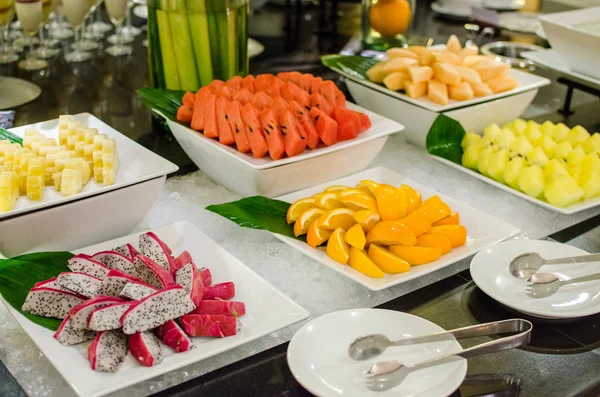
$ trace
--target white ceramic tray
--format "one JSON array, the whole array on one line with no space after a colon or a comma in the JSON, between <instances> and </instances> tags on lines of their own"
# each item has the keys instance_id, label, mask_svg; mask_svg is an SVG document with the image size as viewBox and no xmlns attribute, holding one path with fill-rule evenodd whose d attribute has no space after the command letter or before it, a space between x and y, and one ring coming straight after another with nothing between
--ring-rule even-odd
<instances>
[{"instance_id":1,"label":"white ceramic tray","mask_svg":"<svg viewBox=\"0 0 600 397\"><path fill-rule=\"evenodd\" d=\"M198 266L204 265L210 269L215 283L229 281L234 281L236 288L236 295L234 299L245 302L247 313L240 318L241 328L237 335L224 338L191 338L196 348L184 353L175 353L167 347L163 346L164 361L155 367L143 367L129 354L120 370L115 373L102 373L91 370L87 357L87 348L90 342L66 348L53 338L53 332L33 323L11 307L2 299L12 315L79 396L92 397L104 395L235 348L243 344L305 319L309 316L308 312L276 289L190 223L181 222L152 230L172 248L175 256L185 250L189 251ZM127 243L137 244L139 233L74 251L90 254L115 247Z\"/></svg>"},{"instance_id":2,"label":"white ceramic tray","mask_svg":"<svg viewBox=\"0 0 600 397\"><path fill-rule=\"evenodd\" d=\"M523 57L532 61L538 66L552 70L569 77L581 80L593 87L600 88L600 79L585 75L581 73L573 71L554 49L549 49L542 51L531 51L522 53Z\"/></svg>"},{"instance_id":3,"label":"white ceramic tray","mask_svg":"<svg viewBox=\"0 0 600 397\"><path fill-rule=\"evenodd\" d=\"M89 113L74 114L74 119L80 121L82 125L92 128L97 128L100 134L105 134L110 138L116 139L120 165L115 184L107 186L94 182L93 178L83 189L80 193L68 197L64 197L52 187L46 187L44 199L40 201L33 201L22 195L13 210L6 212L0 213L0 219L52 206L118 189L169 174L178 170L176 165L147 149L114 129ZM8 130L22 138L26 129L33 127L46 136L58 139L58 119L46 121Z\"/></svg>"},{"instance_id":4,"label":"white ceramic tray","mask_svg":"<svg viewBox=\"0 0 600 397\"><path fill-rule=\"evenodd\" d=\"M403 183L407 184L420 191L424 199L436 194L456 212L460 213L461 222L467 229L468 236L466 244L453 250L436 261L425 265L413 266L408 272L396 274L387 274L381 279L368 277L347 265L343 265L328 257L323 247L316 249L301 241L276 234L274 236L313 259L372 290L380 290L412 280L422 275L430 273L474 254L491 244L510 238L519 234L519 229L438 192L434 189L420 184L390 170L382 167L376 167L324 184L282 196L277 199L291 203L301 198L308 197L321 191L327 186L336 185L354 186L362 180L366 179L398 186Z\"/></svg>"}]
</instances>

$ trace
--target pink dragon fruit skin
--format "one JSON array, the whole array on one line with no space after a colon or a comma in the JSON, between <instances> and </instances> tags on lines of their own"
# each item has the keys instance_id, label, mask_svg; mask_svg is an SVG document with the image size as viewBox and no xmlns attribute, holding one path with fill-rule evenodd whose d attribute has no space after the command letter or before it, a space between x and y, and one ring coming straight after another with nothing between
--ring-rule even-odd
<instances>
[{"instance_id":1,"label":"pink dragon fruit skin","mask_svg":"<svg viewBox=\"0 0 600 397\"><path fill-rule=\"evenodd\" d=\"M124 273L135 276L136 270L134 265L133 260L128 257L114 251L102 251L92 255L92 259L93 259L103 264L107 267L113 270L117 270Z\"/></svg>"},{"instance_id":2,"label":"pink dragon fruit skin","mask_svg":"<svg viewBox=\"0 0 600 397\"><path fill-rule=\"evenodd\" d=\"M227 282L223 283L217 284L205 287L204 294L204 299L209 300L213 300L218 299L227 300L233 298L235 295L235 286L233 282Z\"/></svg>"},{"instance_id":3,"label":"pink dragon fruit skin","mask_svg":"<svg viewBox=\"0 0 600 397\"><path fill-rule=\"evenodd\" d=\"M174 350L178 353L183 352L190 350L193 346L191 341L188 337L175 321L169 320L164 324L157 328L156 331L158 336L164 344L168 346Z\"/></svg>"},{"instance_id":4,"label":"pink dragon fruit skin","mask_svg":"<svg viewBox=\"0 0 600 397\"><path fill-rule=\"evenodd\" d=\"M139 280L127 274L115 270L111 270L108 274L102 281L101 285L96 294L108 296L118 296L126 284L131 282L135 282L139 281Z\"/></svg>"},{"instance_id":5,"label":"pink dragon fruit skin","mask_svg":"<svg viewBox=\"0 0 600 397\"><path fill-rule=\"evenodd\" d=\"M172 271L172 273L175 273L184 266L188 264L193 262L192 258L189 252L188 251L184 251L184 252L174 259Z\"/></svg>"},{"instance_id":6,"label":"pink dragon fruit skin","mask_svg":"<svg viewBox=\"0 0 600 397\"><path fill-rule=\"evenodd\" d=\"M122 365L128 353L128 336L124 334L119 330L111 330L98 333L88 348L88 358L92 369L97 371L106 372L116 372Z\"/></svg>"},{"instance_id":7,"label":"pink dragon fruit skin","mask_svg":"<svg viewBox=\"0 0 600 397\"><path fill-rule=\"evenodd\" d=\"M89 318L94 310L117 303L127 302L119 297L102 296L100 295L83 302L72 309L69 314L70 318L70 325L74 330L87 329Z\"/></svg>"},{"instance_id":8,"label":"pink dragon fruit skin","mask_svg":"<svg viewBox=\"0 0 600 397\"><path fill-rule=\"evenodd\" d=\"M212 275L210 271L210 269L206 268L200 271L201 276L203 281L203 285L206 287L211 286L212 284Z\"/></svg>"},{"instance_id":9,"label":"pink dragon fruit skin","mask_svg":"<svg viewBox=\"0 0 600 397\"><path fill-rule=\"evenodd\" d=\"M151 259L143 255L138 255L134 261L138 267L145 269L146 270L140 270L140 279L144 282L156 288L160 289L172 286L176 284L169 271L159 265Z\"/></svg>"},{"instance_id":10,"label":"pink dragon fruit skin","mask_svg":"<svg viewBox=\"0 0 600 397\"><path fill-rule=\"evenodd\" d=\"M97 331L103 331L121 328L121 324L120 320L122 316L134 302L125 301L125 302L115 304L96 309L90 315L88 321L87 328Z\"/></svg>"},{"instance_id":11,"label":"pink dragon fruit skin","mask_svg":"<svg viewBox=\"0 0 600 397\"><path fill-rule=\"evenodd\" d=\"M201 276L195 265L191 262L190 262L176 272L176 283L184 287L184 288L196 306L202 301L204 294L204 287Z\"/></svg>"},{"instance_id":12,"label":"pink dragon fruit skin","mask_svg":"<svg viewBox=\"0 0 600 397\"><path fill-rule=\"evenodd\" d=\"M96 332L91 330L85 329L75 329L72 327L71 320L69 314L62 322L58 329L53 336L57 341L66 346L78 344L95 338Z\"/></svg>"},{"instance_id":13,"label":"pink dragon fruit skin","mask_svg":"<svg viewBox=\"0 0 600 397\"><path fill-rule=\"evenodd\" d=\"M121 297L133 300L140 300L154 293L158 290L152 286L141 282L128 282L123 288L119 295Z\"/></svg>"},{"instance_id":14,"label":"pink dragon fruit skin","mask_svg":"<svg viewBox=\"0 0 600 397\"><path fill-rule=\"evenodd\" d=\"M91 298L97 295L98 290L103 280L85 273L75 272L63 272L58 275L56 282L63 287L77 294Z\"/></svg>"},{"instance_id":15,"label":"pink dragon fruit skin","mask_svg":"<svg viewBox=\"0 0 600 397\"><path fill-rule=\"evenodd\" d=\"M223 337L236 335L237 331L237 319L234 317L218 315L192 314L189 314L181 317L180 319L184 332L190 336L196 337L199 336Z\"/></svg>"},{"instance_id":16,"label":"pink dragon fruit skin","mask_svg":"<svg viewBox=\"0 0 600 397\"><path fill-rule=\"evenodd\" d=\"M152 260L171 274L174 273L174 261L171 255L171 249L152 232L147 232L139 236L139 245L141 253Z\"/></svg>"},{"instance_id":17,"label":"pink dragon fruit skin","mask_svg":"<svg viewBox=\"0 0 600 397\"><path fill-rule=\"evenodd\" d=\"M114 251L133 260L136 256L140 254L131 244L127 243L112 250Z\"/></svg>"},{"instance_id":18,"label":"pink dragon fruit skin","mask_svg":"<svg viewBox=\"0 0 600 397\"><path fill-rule=\"evenodd\" d=\"M33 288L47 288L64 291L68 291L67 289L59 285L56 281L56 277L53 277L53 278L35 283Z\"/></svg>"},{"instance_id":19,"label":"pink dragon fruit skin","mask_svg":"<svg viewBox=\"0 0 600 397\"><path fill-rule=\"evenodd\" d=\"M179 317L194 310L195 306L183 288L179 285L175 285L156 292L140 301L135 302L123 315L120 320L125 334L131 334L148 330L155 328L168 321Z\"/></svg>"},{"instance_id":20,"label":"pink dragon fruit skin","mask_svg":"<svg viewBox=\"0 0 600 397\"><path fill-rule=\"evenodd\" d=\"M196 309L191 313L196 314L221 315L237 317L242 316L246 313L245 304L242 302L233 301L211 300L203 300L198 304Z\"/></svg>"},{"instance_id":21,"label":"pink dragon fruit skin","mask_svg":"<svg viewBox=\"0 0 600 397\"><path fill-rule=\"evenodd\" d=\"M148 367L160 364L163 359L162 348L159 339L152 333L148 331L131 334L129 338L129 349L135 359L141 364Z\"/></svg>"},{"instance_id":22,"label":"pink dragon fruit skin","mask_svg":"<svg viewBox=\"0 0 600 397\"><path fill-rule=\"evenodd\" d=\"M102 279L109 273L110 269L103 264L93 259L89 256L84 254L79 254L74 257L68 260L67 267L73 272L78 272L85 273L92 276Z\"/></svg>"},{"instance_id":23,"label":"pink dragon fruit skin","mask_svg":"<svg viewBox=\"0 0 600 397\"><path fill-rule=\"evenodd\" d=\"M45 317L51 317L61 319L66 318L72 308L83 302L87 298L70 292L52 289L50 288L40 287L31 289L22 307L22 311L33 314Z\"/></svg>"}]
</instances>

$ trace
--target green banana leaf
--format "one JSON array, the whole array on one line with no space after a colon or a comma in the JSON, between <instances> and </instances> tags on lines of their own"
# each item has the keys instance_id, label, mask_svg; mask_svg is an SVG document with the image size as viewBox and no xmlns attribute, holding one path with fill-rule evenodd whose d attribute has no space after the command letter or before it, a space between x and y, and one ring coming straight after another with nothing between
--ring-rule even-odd
<instances>
[{"instance_id":1,"label":"green banana leaf","mask_svg":"<svg viewBox=\"0 0 600 397\"><path fill-rule=\"evenodd\" d=\"M357 56L333 55L323 55L321 59L322 64L330 68L337 69L351 75L361 79L368 80L366 72L382 60L367 57Z\"/></svg>"},{"instance_id":2,"label":"green banana leaf","mask_svg":"<svg viewBox=\"0 0 600 397\"><path fill-rule=\"evenodd\" d=\"M460 165L463 152L461 145L462 140L465 134L465 130L459 122L441 113L431 126L426 139L426 150L431 154L444 158Z\"/></svg>"},{"instance_id":3,"label":"green banana leaf","mask_svg":"<svg viewBox=\"0 0 600 397\"><path fill-rule=\"evenodd\" d=\"M145 87L137 90L136 92L144 104L151 109L159 110L165 117L167 117L173 121L177 121L176 116L178 109L182 104L181 100L186 91L183 91L151 88L149 87Z\"/></svg>"},{"instance_id":4,"label":"green banana leaf","mask_svg":"<svg viewBox=\"0 0 600 397\"><path fill-rule=\"evenodd\" d=\"M23 142L22 138L12 133L5 129L1 128L0 129L0 140L8 140L13 143L17 143L22 146Z\"/></svg>"}]
</instances>

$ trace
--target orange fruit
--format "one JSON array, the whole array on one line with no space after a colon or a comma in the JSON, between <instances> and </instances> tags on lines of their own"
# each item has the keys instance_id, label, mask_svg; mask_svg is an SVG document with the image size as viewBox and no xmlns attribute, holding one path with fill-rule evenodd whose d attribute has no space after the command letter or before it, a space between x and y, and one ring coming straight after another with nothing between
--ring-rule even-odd
<instances>
[{"instance_id":1,"label":"orange fruit","mask_svg":"<svg viewBox=\"0 0 600 397\"><path fill-rule=\"evenodd\" d=\"M349 251L349 246L344 240L346 232L341 228L337 228L332 234L328 242L326 250L328 256L334 260L342 264L346 264L348 261L350 252Z\"/></svg>"},{"instance_id":2,"label":"orange fruit","mask_svg":"<svg viewBox=\"0 0 600 397\"><path fill-rule=\"evenodd\" d=\"M393 37L406 31L411 21L411 10L408 1L404 0L379 0L372 5L369 14L369 20L372 28L384 37Z\"/></svg>"},{"instance_id":3,"label":"orange fruit","mask_svg":"<svg viewBox=\"0 0 600 397\"><path fill-rule=\"evenodd\" d=\"M357 189L370 196L374 198L375 198L374 192L372 191L371 191L370 187L362 182L360 182L360 183L356 185L356 189Z\"/></svg>"},{"instance_id":4,"label":"orange fruit","mask_svg":"<svg viewBox=\"0 0 600 397\"><path fill-rule=\"evenodd\" d=\"M355 269L360 272L368 276L376 278L383 278L384 274L382 270L378 267L373 262L369 257L366 252L355 247L351 246L350 249L350 254L348 264Z\"/></svg>"},{"instance_id":5,"label":"orange fruit","mask_svg":"<svg viewBox=\"0 0 600 397\"><path fill-rule=\"evenodd\" d=\"M436 235L442 235L448 237L450 240L453 248L459 247L466 243L467 231L465 227L461 225L443 225L439 226L432 227L428 233Z\"/></svg>"},{"instance_id":6,"label":"orange fruit","mask_svg":"<svg viewBox=\"0 0 600 397\"><path fill-rule=\"evenodd\" d=\"M334 230L338 228L342 228L343 230L347 230L357 222L354 218L354 211L350 209L346 208L338 208L329 211L323 215L323 217L320 221L320 227L329 230Z\"/></svg>"},{"instance_id":7,"label":"orange fruit","mask_svg":"<svg viewBox=\"0 0 600 397\"><path fill-rule=\"evenodd\" d=\"M438 195L434 195L423 201L422 202L420 206L421 207L423 207L432 204L438 204L444 203Z\"/></svg>"},{"instance_id":8,"label":"orange fruit","mask_svg":"<svg viewBox=\"0 0 600 397\"><path fill-rule=\"evenodd\" d=\"M411 265L420 265L432 262L437 260L442 256L442 251L440 248L424 247L413 246L407 247L399 245L393 245L389 247L389 248L392 253L408 262Z\"/></svg>"},{"instance_id":9,"label":"orange fruit","mask_svg":"<svg viewBox=\"0 0 600 397\"><path fill-rule=\"evenodd\" d=\"M315 221L311 225L308 230L306 239L309 246L315 248L320 245L327 241L331 237L332 231L324 229L319 227L320 221L322 216Z\"/></svg>"},{"instance_id":10,"label":"orange fruit","mask_svg":"<svg viewBox=\"0 0 600 397\"><path fill-rule=\"evenodd\" d=\"M364 249L366 242L366 238L363 230L360 224L356 224L350 228L346 233L345 237L345 241L351 246L355 247L361 250Z\"/></svg>"},{"instance_id":11,"label":"orange fruit","mask_svg":"<svg viewBox=\"0 0 600 397\"><path fill-rule=\"evenodd\" d=\"M440 220L433 223L432 226L453 225L459 225L460 223L460 217L459 213L452 213L452 214Z\"/></svg>"},{"instance_id":12,"label":"orange fruit","mask_svg":"<svg viewBox=\"0 0 600 397\"><path fill-rule=\"evenodd\" d=\"M360 194L364 194L364 192L356 188L346 188L348 189L341 190L336 192L340 198L351 195Z\"/></svg>"},{"instance_id":13,"label":"orange fruit","mask_svg":"<svg viewBox=\"0 0 600 397\"><path fill-rule=\"evenodd\" d=\"M416 244L416 237L412 231L400 221L381 221L368 232L366 238L366 243L369 244L373 243L381 245L401 244L405 246L411 246Z\"/></svg>"},{"instance_id":14,"label":"orange fruit","mask_svg":"<svg viewBox=\"0 0 600 397\"><path fill-rule=\"evenodd\" d=\"M423 216L416 214L412 214L400 221L411 230L417 237L425 233L430 229L432 224L428 219Z\"/></svg>"},{"instance_id":15,"label":"orange fruit","mask_svg":"<svg viewBox=\"0 0 600 397\"><path fill-rule=\"evenodd\" d=\"M344 206L340 200L335 192L324 192L317 197L314 201L316 206L325 210L329 210L337 208L343 208Z\"/></svg>"},{"instance_id":16,"label":"orange fruit","mask_svg":"<svg viewBox=\"0 0 600 397\"><path fill-rule=\"evenodd\" d=\"M452 212L448 205L442 202L438 203L437 202L433 202L420 207L413 212L410 216L415 216L419 215L427 219L432 223L433 223L450 215Z\"/></svg>"},{"instance_id":17,"label":"orange fruit","mask_svg":"<svg viewBox=\"0 0 600 397\"><path fill-rule=\"evenodd\" d=\"M294 223L301 214L307 210L315 206L315 200L312 198L304 198L294 202L289 208L287 214L286 219L288 224Z\"/></svg>"},{"instance_id":18,"label":"orange fruit","mask_svg":"<svg viewBox=\"0 0 600 397\"><path fill-rule=\"evenodd\" d=\"M451 251L452 247L451 242L449 238L443 235L438 235L426 233L417 237L417 246L424 247L440 248L442 251L442 255L443 255Z\"/></svg>"},{"instance_id":19,"label":"orange fruit","mask_svg":"<svg viewBox=\"0 0 600 397\"><path fill-rule=\"evenodd\" d=\"M311 208L301 214L297 219L294 225L294 232L295 236L299 236L307 233L309 228L313 222L323 214L323 210L318 208Z\"/></svg>"},{"instance_id":20,"label":"orange fruit","mask_svg":"<svg viewBox=\"0 0 600 397\"><path fill-rule=\"evenodd\" d=\"M411 214L414 210L418 208L421 202L421 198L417 191L411 187L405 184L403 184L399 187L406 192L407 200L407 206L406 215Z\"/></svg>"},{"instance_id":21,"label":"orange fruit","mask_svg":"<svg viewBox=\"0 0 600 397\"><path fill-rule=\"evenodd\" d=\"M349 189L349 187L348 186L338 185L333 185L324 189L324 192L334 192L338 193L343 190Z\"/></svg>"},{"instance_id":22,"label":"orange fruit","mask_svg":"<svg viewBox=\"0 0 600 397\"><path fill-rule=\"evenodd\" d=\"M406 192L404 190L392 187L388 185L380 184L375 189L375 194L380 215L383 221L392 221L401 219L406 216L407 200Z\"/></svg>"},{"instance_id":23,"label":"orange fruit","mask_svg":"<svg viewBox=\"0 0 600 397\"><path fill-rule=\"evenodd\" d=\"M404 260L393 254L389 251L381 247L371 243L368 250L368 254L371 260L383 271L387 273L393 274L398 273L405 272L410 270L410 264Z\"/></svg>"},{"instance_id":24,"label":"orange fruit","mask_svg":"<svg viewBox=\"0 0 600 397\"><path fill-rule=\"evenodd\" d=\"M364 193L358 194L353 194L342 196L339 200L346 206L351 209L356 211L367 210L377 212L378 208L376 200L370 196Z\"/></svg>"},{"instance_id":25,"label":"orange fruit","mask_svg":"<svg viewBox=\"0 0 600 397\"><path fill-rule=\"evenodd\" d=\"M356 187L360 189L365 189L365 188L371 192L372 197L375 197L375 189L378 185L378 183L371 180L361 180L357 186Z\"/></svg>"},{"instance_id":26,"label":"orange fruit","mask_svg":"<svg viewBox=\"0 0 600 397\"><path fill-rule=\"evenodd\" d=\"M364 232L367 233L378 223L381 221L379 213L368 210L363 210L355 212L354 217L357 223L360 224Z\"/></svg>"}]
</instances>

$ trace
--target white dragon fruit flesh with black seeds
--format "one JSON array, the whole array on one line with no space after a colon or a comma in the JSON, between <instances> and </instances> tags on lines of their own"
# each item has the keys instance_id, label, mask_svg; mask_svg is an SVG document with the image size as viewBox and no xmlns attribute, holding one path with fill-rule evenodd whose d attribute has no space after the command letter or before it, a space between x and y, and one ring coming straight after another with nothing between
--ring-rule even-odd
<instances>
[{"instance_id":1,"label":"white dragon fruit flesh with black seeds","mask_svg":"<svg viewBox=\"0 0 600 397\"><path fill-rule=\"evenodd\" d=\"M96 336L96 332L88 329L77 329L73 328L70 316L67 316L63 321L53 336L57 341L64 345L73 345L81 343L86 341L91 340Z\"/></svg>"},{"instance_id":2,"label":"white dragon fruit flesh with black seeds","mask_svg":"<svg viewBox=\"0 0 600 397\"><path fill-rule=\"evenodd\" d=\"M182 286L186 291L196 306L198 306L202 300L204 295L204 287L200 273L192 262L190 262L178 270L176 274L176 283Z\"/></svg>"},{"instance_id":3,"label":"white dragon fruit flesh with black seeds","mask_svg":"<svg viewBox=\"0 0 600 397\"><path fill-rule=\"evenodd\" d=\"M162 363L163 357L162 348L159 339L154 334L149 331L144 332L139 332L134 334L129 337L129 349L135 359L141 364L148 367Z\"/></svg>"},{"instance_id":4,"label":"white dragon fruit flesh with black seeds","mask_svg":"<svg viewBox=\"0 0 600 397\"><path fill-rule=\"evenodd\" d=\"M33 314L45 317L51 317L61 319L66 318L72 308L83 302L86 298L70 292L41 287L31 289L22 307L22 311Z\"/></svg>"},{"instance_id":5,"label":"white dragon fruit flesh with black seeds","mask_svg":"<svg viewBox=\"0 0 600 397\"><path fill-rule=\"evenodd\" d=\"M190 339L174 320L170 320L156 329L156 333L163 343L168 346L174 350L178 353L187 351L194 347Z\"/></svg>"},{"instance_id":6,"label":"white dragon fruit flesh with black seeds","mask_svg":"<svg viewBox=\"0 0 600 397\"><path fill-rule=\"evenodd\" d=\"M127 243L112 250L114 251L133 260L136 256L140 254L131 244Z\"/></svg>"},{"instance_id":7,"label":"white dragon fruit flesh with black seeds","mask_svg":"<svg viewBox=\"0 0 600 397\"><path fill-rule=\"evenodd\" d=\"M131 275L135 275L135 267L132 260L128 257L114 251L102 251L93 255L91 258L103 264L109 268L113 270L117 270Z\"/></svg>"},{"instance_id":8,"label":"white dragon fruit flesh with black seeds","mask_svg":"<svg viewBox=\"0 0 600 397\"><path fill-rule=\"evenodd\" d=\"M193 263L193 261L191 255L188 251L183 251L179 256L174 259L173 264L173 268L171 269L172 273L176 273L178 270L184 266L189 263Z\"/></svg>"},{"instance_id":9,"label":"white dragon fruit flesh with black seeds","mask_svg":"<svg viewBox=\"0 0 600 397\"><path fill-rule=\"evenodd\" d=\"M74 272L63 272L58 275L56 282L63 287L78 294L91 298L97 295L97 292L102 282L102 280L84 273Z\"/></svg>"},{"instance_id":10,"label":"white dragon fruit flesh with black seeds","mask_svg":"<svg viewBox=\"0 0 600 397\"><path fill-rule=\"evenodd\" d=\"M87 327L92 330L97 331L103 331L121 328L121 322L120 320L123 315L135 302L126 301L122 303L118 303L100 308L97 309L92 312L89 317Z\"/></svg>"},{"instance_id":11,"label":"white dragon fruit flesh with black seeds","mask_svg":"<svg viewBox=\"0 0 600 397\"><path fill-rule=\"evenodd\" d=\"M119 330L111 330L98 333L91 344L88 349L88 358L92 369L97 371L106 372L116 372L122 365L128 353L128 336L124 334Z\"/></svg>"},{"instance_id":12,"label":"white dragon fruit flesh with black seeds","mask_svg":"<svg viewBox=\"0 0 600 397\"><path fill-rule=\"evenodd\" d=\"M63 291L69 291L69 290L59 285L56 281L56 277L53 277L53 278L35 283L33 288L48 288Z\"/></svg>"},{"instance_id":13,"label":"white dragon fruit flesh with black seeds","mask_svg":"<svg viewBox=\"0 0 600 397\"><path fill-rule=\"evenodd\" d=\"M107 277L103 279L100 287L97 292L98 295L111 296L118 296L124 287L127 283L139 281L137 279L119 271L111 270L107 276Z\"/></svg>"},{"instance_id":14,"label":"white dragon fruit flesh with black seeds","mask_svg":"<svg viewBox=\"0 0 600 397\"><path fill-rule=\"evenodd\" d=\"M131 334L148 330L158 327L168 321L179 317L194 310L195 306L182 286L172 286L157 292L133 304L121 318L121 323L126 334Z\"/></svg>"},{"instance_id":15,"label":"white dragon fruit flesh with black seeds","mask_svg":"<svg viewBox=\"0 0 600 397\"><path fill-rule=\"evenodd\" d=\"M70 312L70 324L73 329L87 329L90 315L95 310L100 308L118 303L122 303L127 301L117 297L105 296L96 296L96 297L83 302L75 307Z\"/></svg>"},{"instance_id":16,"label":"white dragon fruit flesh with black seeds","mask_svg":"<svg viewBox=\"0 0 600 397\"><path fill-rule=\"evenodd\" d=\"M151 259L170 273L174 273L174 261L172 257L170 248L152 232L143 233L139 238L139 245L141 254Z\"/></svg>"},{"instance_id":17,"label":"white dragon fruit flesh with black seeds","mask_svg":"<svg viewBox=\"0 0 600 397\"><path fill-rule=\"evenodd\" d=\"M135 300L140 300L158 291L159 290L154 287L144 283L132 282L126 284L123 288L119 295L124 298Z\"/></svg>"},{"instance_id":18,"label":"white dragon fruit flesh with black seeds","mask_svg":"<svg viewBox=\"0 0 600 397\"><path fill-rule=\"evenodd\" d=\"M138 268L140 272L139 277L142 281L158 289L169 287L175 285L173 278L169 272L151 259L143 255L139 255L133 260Z\"/></svg>"},{"instance_id":19,"label":"white dragon fruit flesh with black seeds","mask_svg":"<svg viewBox=\"0 0 600 397\"><path fill-rule=\"evenodd\" d=\"M74 257L68 260L67 266L72 272L76 272L85 273L92 276L102 279L109 273L110 269L103 264L93 259L89 256L84 254L79 254Z\"/></svg>"}]
</instances>

